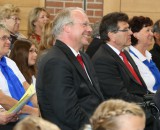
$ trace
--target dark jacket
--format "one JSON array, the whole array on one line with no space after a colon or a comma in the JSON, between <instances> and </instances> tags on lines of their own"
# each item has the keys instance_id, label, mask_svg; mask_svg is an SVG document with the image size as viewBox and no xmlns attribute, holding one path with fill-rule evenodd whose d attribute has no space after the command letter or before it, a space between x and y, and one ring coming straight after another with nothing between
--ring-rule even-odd
<instances>
[{"instance_id":1,"label":"dark jacket","mask_svg":"<svg viewBox=\"0 0 160 130\"><path fill-rule=\"evenodd\" d=\"M56 124L63 130L77 130L85 124L89 122L89 119L96 107L103 101L103 97L100 91L99 84L95 76L95 72L91 63L88 56L84 53L80 52L84 62L85 66L90 77L92 82L92 85L91 83L75 56L72 52L69 47L68 47L63 43L61 41L57 40L54 47L50 49L43 59L39 66L39 71L38 73L36 86L37 90L37 95L41 113L43 118L48 120Z\"/></svg>"},{"instance_id":2,"label":"dark jacket","mask_svg":"<svg viewBox=\"0 0 160 130\"><path fill-rule=\"evenodd\" d=\"M124 51L125 54L130 63L136 72L143 86L140 85L132 75L128 69L125 65L121 58L116 54L113 49L112 49L106 44L105 44L100 47L92 58L93 63L99 80L101 89L103 94L105 98L106 99L115 98L119 98L128 101L138 102L142 102L143 101L143 97L148 91L146 86L140 74L136 65L131 57L127 51Z\"/></svg>"}]
</instances>

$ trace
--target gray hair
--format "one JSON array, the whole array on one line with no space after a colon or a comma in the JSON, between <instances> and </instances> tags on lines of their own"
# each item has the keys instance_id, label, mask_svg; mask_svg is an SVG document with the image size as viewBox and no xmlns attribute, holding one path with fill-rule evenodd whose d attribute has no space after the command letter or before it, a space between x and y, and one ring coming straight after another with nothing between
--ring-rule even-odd
<instances>
[{"instance_id":1,"label":"gray hair","mask_svg":"<svg viewBox=\"0 0 160 130\"><path fill-rule=\"evenodd\" d=\"M84 11L82 8L76 7L68 7L70 8L66 8L60 11L55 17L53 21L54 21L53 24L53 29L52 31L55 38L57 38L57 37L63 30L64 25L71 24L73 24L74 21L72 17L72 11L76 11L77 10L81 12L85 12Z\"/></svg>"},{"instance_id":2,"label":"gray hair","mask_svg":"<svg viewBox=\"0 0 160 130\"><path fill-rule=\"evenodd\" d=\"M4 24L0 22L0 30L4 30L5 32L10 33L10 32Z\"/></svg>"},{"instance_id":3,"label":"gray hair","mask_svg":"<svg viewBox=\"0 0 160 130\"><path fill-rule=\"evenodd\" d=\"M16 6L12 4L7 4L3 5L0 9L0 21L1 21L5 18L9 18L13 15L16 15L20 13L20 11L19 7Z\"/></svg>"},{"instance_id":4,"label":"gray hair","mask_svg":"<svg viewBox=\"0 0 160 130\"><path fill-rule=\"evenodd\" d=\"M155 32L160 33L160 19L156 21L153 26L153 30L151 31Z\"/></svg>"},{"instance_id":5,"label":"gray hair","mask_svg":"<svg viewBox=\"0 0 160 130\"><path fill-rule=\"evenodd\" d=\"M97 22L92 25L92 31L93 29L92 34L92 38L95 38L100 36L99 31L100 21Z\"/></svg>"}]
</instances>

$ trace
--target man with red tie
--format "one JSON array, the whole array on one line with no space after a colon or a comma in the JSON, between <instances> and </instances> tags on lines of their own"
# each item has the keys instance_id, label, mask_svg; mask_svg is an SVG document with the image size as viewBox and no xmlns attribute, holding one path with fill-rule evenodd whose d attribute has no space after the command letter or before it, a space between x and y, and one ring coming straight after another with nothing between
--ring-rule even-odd
<instances>
[{"instance_id":1,"label":"man with red tie","mask_svg":"<svg viewBox=\"0 0 160 130\"><path fill-rule=\"evenodd\" d=\"M130 45L131 43L131 38L132 32L129 27L128 21L128 17L126 14L122 13L115 12L104 16L101 22L100 27L100 34L101 38L107 43L100 47L92 58L97 75L99 80L103 95L104 95L105 99L114 98L119 98L123 99L127 101L142 102L143 100L143 96L148 92L145 84L141 77L137 67L132 59L124 48Z\"/></svg>"},{"instance_id":2,"label":"man with red tie","mask_svg":"<svg viewBox=\"0 0 160 130\"><path fill-rule=\"evenodd\" d=\"M88 56L79 50L85 45L88 45L88 38L90 37L92 29L91 29L88 18L83 9L79 8L67 8L58 13L53 22L53 34L56 40L55 44L42 60L38 71L36 87L38 100L41 113L43 118L48 120L58 125L61 130L78 130L85 124L89 122L89 119L96 107L103 101L103 97L101 92L97 78L96 78L94 69L92 64Z\"/></svg>"},{"instance_id":3,"label":"man with red tie","mask_svg":"<svg viewBox=\"0 0 160 130\"><path fill-rule=\"evenodd\" d=\"M92 58L94 65L99 81L102 92L105 99L115 98L116 99L122 99L126 101L139 103L144 101L144 95L150 92L147 89L146 85L143 80L136 65L133 60L129 54L124 48L130 45L131 45L131 38L132 32L129 27L128 21L128 17L125 13L119 12L114 12L106 15L103 18L100 25L100 33L101 39L102 39L107 43L100 47ZM144 130L151 129L153 130L152 124L148 124L152 126L148 126Z\"/></svg>"}]
</instances>

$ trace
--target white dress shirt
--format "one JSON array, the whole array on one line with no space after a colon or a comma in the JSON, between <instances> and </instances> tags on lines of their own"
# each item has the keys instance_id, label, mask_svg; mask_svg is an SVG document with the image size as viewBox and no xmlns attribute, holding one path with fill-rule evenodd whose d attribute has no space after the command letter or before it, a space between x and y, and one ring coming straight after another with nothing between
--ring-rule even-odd
<instances>
[{"instance_id":1,"label":"white dress shirt","mask_svg":"<svg viewBox=\"0 0 160 130\"><path fill-rule=\"evenodd\" d=\"M153 87L155 83L155 79L152 73L149 69L149 68L142 62L146 60L150 61L151 60L151 56L150 52L146 50L146 57L141 54L137 49L132 46L129 47L129 49L134 53L129 52L131 56L135 62L140 72L141 76L146 84L148 89L149 90L154 93L157 91L152 89L154 88ZM136 55L136 56L134 55L135 53Z\"/></svg>"}]
</instances>

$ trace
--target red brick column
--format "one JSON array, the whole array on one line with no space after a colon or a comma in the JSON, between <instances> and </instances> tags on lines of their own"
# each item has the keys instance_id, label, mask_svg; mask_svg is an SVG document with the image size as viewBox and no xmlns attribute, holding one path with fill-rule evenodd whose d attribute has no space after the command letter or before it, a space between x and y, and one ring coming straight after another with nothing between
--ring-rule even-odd
<instances>
[{"instance_id":1,"label":"red brick column","mask_svg":"<svg viewBox=\"0 0 160 130\"><path fill-rule=\"evenodd\" d=\"M79 7L84 8L83 5L84 4L83 0L46 0L45 3L46 9L50 12L51 16L51 18L54 18L55 14L60 10L67 7ZM103 0L85 0L87 1L86 4L86 12L88 16L91 23L93 23L100 20L102 18L103 14Z\"/></svg>"}]
</instances>

